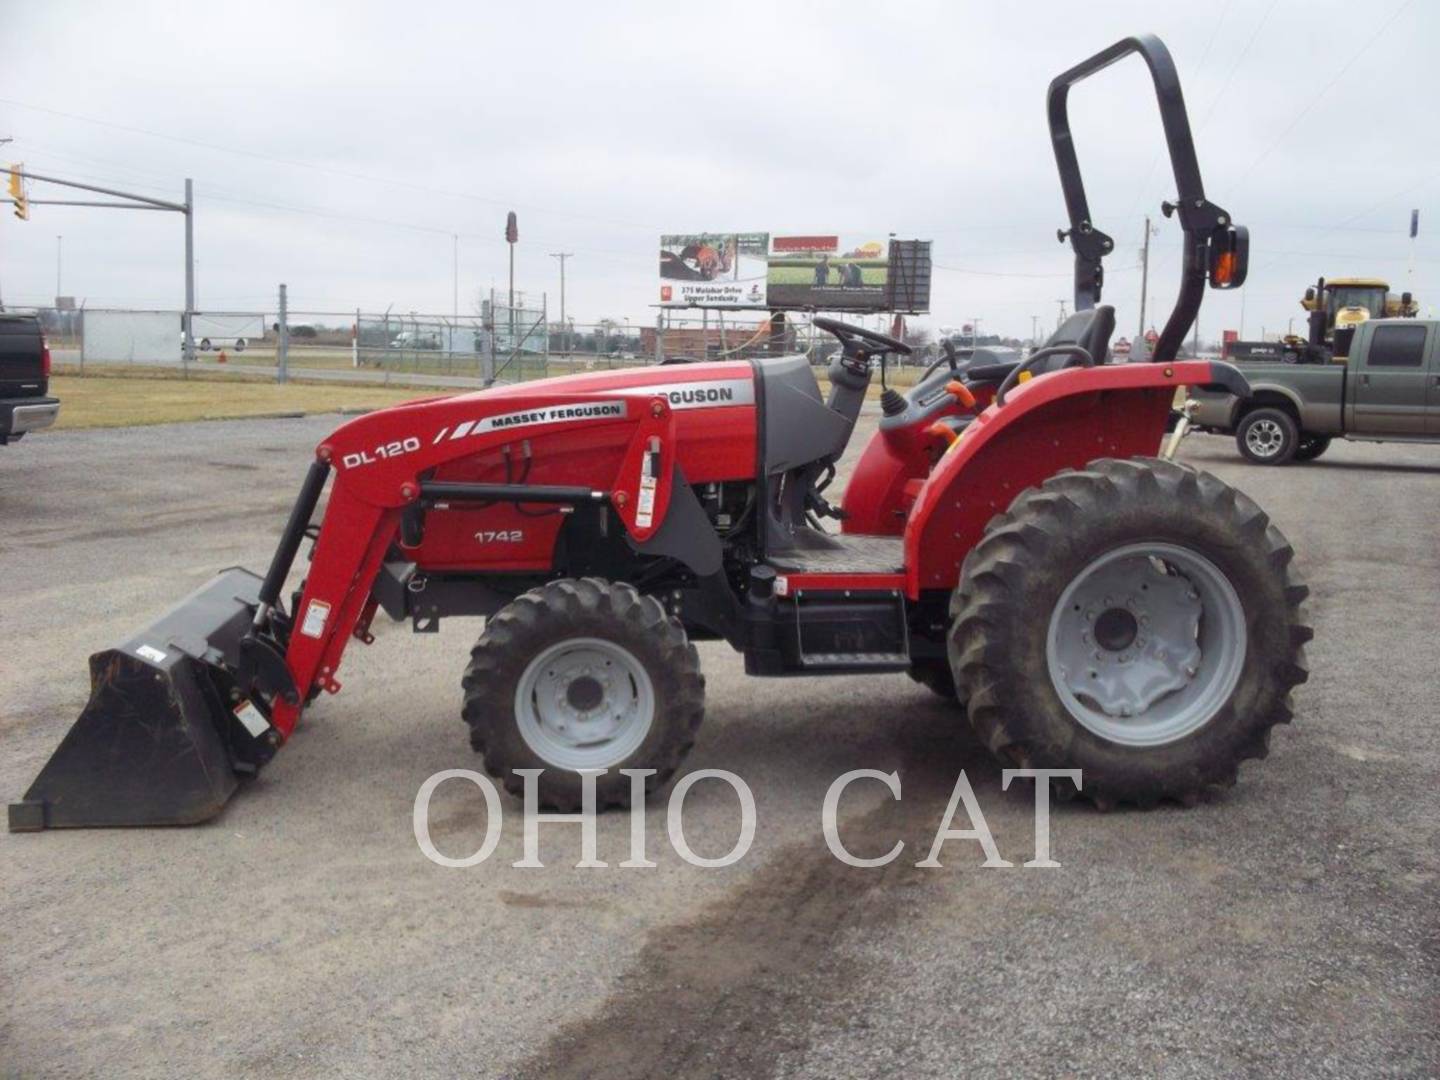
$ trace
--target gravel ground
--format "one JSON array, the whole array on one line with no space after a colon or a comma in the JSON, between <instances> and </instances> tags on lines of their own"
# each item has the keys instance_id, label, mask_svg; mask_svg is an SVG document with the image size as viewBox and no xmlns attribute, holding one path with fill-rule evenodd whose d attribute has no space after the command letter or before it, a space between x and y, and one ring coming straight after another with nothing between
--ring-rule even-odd
<instances>
[{"instance_id":1,"label":"gravel ground","mask_svg":"<svg viewBox=\"0 0 1440 1080\"><path fill-rule=\"evenodd\" d=\"M410 830L414 792L436 769L477 767L459 720L459 678L476 624L456 619L429 637L386 623L374 647L347 653L343 694L316 702L297 737L215 823L193 829L0 835L0 1072L5 1075L546 1076L1418 1076L1440 1072L1440 919L1436 910L1440 749L1433 702L1440 652L1432 620L1440 579L1436 533L1440 448L1340 444L1315 464L1271 471L1241 464L1229 440L1194 436L1181 455L1252 493L1295 543L1317 633L1296 725L1276 733L1269 761L1247 765L1238 787L1195 808L1101 814L1081 805L1058 808L1051 835L1061 869L982 869L975 844L947 844L944 869L918 870L959 770L968 774L1004 855L1018 864L1030 856L1031 791L999 789L999 770L948 706L903 676L751 681L725 645L702 645L710 706L689 768L731 768L756 792L759 827L751 854L723 871L689 867L666 845L663 805L646 813L654 869L625 869L630 818L603 817L598 846L610 869L581 871L574 826L542 831L543 869L513 869L522 841L514 802L496 855L474 869L444 870L421 857ZM336 421L316 418L44 434L0 451L0 541L7 615L0 666L0 794L17 798L86 700L85 656L118 640L225 565L264 567L312 448ZM900 770L904 801L862 784L847 796L841 828L851 850L874 856L903 839L907 854L884 870L847 869L826 852L818 821L825 788L843 770ZM700 784L686 803L686 837L702 855L725 852L738 833L735 800L720 784ZM435 798L435 842L457 856L477 847L486 825L479 793L449 787Z\"/></svg>"}]
</instances>

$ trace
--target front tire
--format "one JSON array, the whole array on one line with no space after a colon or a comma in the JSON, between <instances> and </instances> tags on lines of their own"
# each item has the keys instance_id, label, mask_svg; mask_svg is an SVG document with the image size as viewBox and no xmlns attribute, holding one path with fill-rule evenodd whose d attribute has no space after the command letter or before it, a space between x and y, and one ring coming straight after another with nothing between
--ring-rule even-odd
<instances>
[{"instance_id":1,"label":"front tire","mask_svg":"<svg viewBox=\"0 0 1440 1080\"><path fill-rule=\"evenodd\" d=\"M1292 548L1254 502L1209 474L1157 459L1104 460L1026 490L996 519L963 563L949 653L976 733L1004 761L1024 767L1082 769L1081 792L1102 808L1126 801L1148 806L1168 797L1191 805L1212 785L1231 786L1244 759L1266 757L1271 728L1292 718L1290 690L1307 678L1303 647L1312 635L1299 606L1309 591L1291 575Z\"/></svg>"},{"instance_id":2,"label":"front tire","mask_svg":"<svg viewBox=\"0 0 1440 1080\"><path fill-rule=\"evenodd\" d=\"M537 782L541 805L568 813L582 806L581 769L606 769L596 780L597 809L630 804L630 779L618 770L649 767L657 773L646 778L646 792L662 788L692 746L704 709L704 680L696 651L679 623L654 600L626 584L589 578L557 580L525 593L488 620L464 677L464 714L474 749L482 754L487 771L515 794L523 793L523 779L515 769L544 769Z\"/></svg>"},{"instance_id":3,"label":"front tire","mask_svg":"<svg viewBox=\"0 0 1440 1080\"><path fill-rule=\"evenodd\" d=\"M1246 459L1256 464L1281 465L1289 462L1295 454L1300 439L1298 426L1293 416L1284 409L1269 407L1257 409L1245 415L1236 429L1237 448Z\"/></svg>"}]
</instances>

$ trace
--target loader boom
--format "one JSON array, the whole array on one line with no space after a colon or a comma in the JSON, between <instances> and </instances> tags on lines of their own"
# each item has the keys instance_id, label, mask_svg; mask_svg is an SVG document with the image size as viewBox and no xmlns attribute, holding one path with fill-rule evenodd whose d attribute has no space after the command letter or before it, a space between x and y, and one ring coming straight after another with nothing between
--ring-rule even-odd
<instances>
[{"instance_id":1,"label":"loader boom","mask_svg":"<svg viewBox=\"0 0 1440 1080\"><path fill-rule=\"evenodd\" d=\"M335 465L335 477L307 577L291 622L284 658L297 695L274 700L272 722L283 738L292 732L313 687L336 694L341 659L351 637L365 638L375 608L371 590L384 557L398 536L402 513L407 509L477 500L572 504L586 501L609 504L637 543L650 539L663 520L669 497L674 449L673 413L666 397L641 391L583 394L536 391L507 402L512 411L496 416L472 395L426 401L364 416L343 426L320 446L297 508L299 513L330 465ZM514 441L518 435L560 435L599 426L622 428L628 446L619 472L604 489L508 484L467 486L426 480L438 467L479 455ZM272 604L295 553L296 520L292 518L264 584L276 594L261 599ZM262 606L256 622L269 616Z\"/></svg>"}]
</instances>

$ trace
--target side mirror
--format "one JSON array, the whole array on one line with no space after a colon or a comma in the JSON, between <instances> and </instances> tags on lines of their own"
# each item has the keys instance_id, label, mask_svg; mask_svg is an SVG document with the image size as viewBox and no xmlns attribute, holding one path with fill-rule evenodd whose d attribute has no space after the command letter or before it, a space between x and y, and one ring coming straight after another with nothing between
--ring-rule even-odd
<instances>
[{"instance_id":1,"label":"side mirror","mask_svg":"<svg viewBox=\"0 0 1440 1080\"><path fill-rule=\"evenodd\" d=\"M1314 287L1308 287L1305 292L1304 299L1306 304L1313 304L1316 298L1316 295Z\"/></svg>"},{"instance_id":2,"label":"side mirror","mask_svg":"<svg viewBox=\"0 0 1440 1080\"><path fill-rule=\"evenodd\" d=\"M1211 235L1208 245L1208 259L1207 274L1210 286L1217 289L1234 289L1244 284L1248 269L1248 230L1245 226L1232 226Z\"/></svg>"},{"instance_id":3,"label":"side mirror","mask_svg":"<svg viewBox=\"0 0 1440 1080\"><path fill-rule=\"evenodd\" d=\"M1413 295L1407 291L1402 293L1401 297L1402 305L1408 309L1413 302Z\"/></svg>"}]
</instances>

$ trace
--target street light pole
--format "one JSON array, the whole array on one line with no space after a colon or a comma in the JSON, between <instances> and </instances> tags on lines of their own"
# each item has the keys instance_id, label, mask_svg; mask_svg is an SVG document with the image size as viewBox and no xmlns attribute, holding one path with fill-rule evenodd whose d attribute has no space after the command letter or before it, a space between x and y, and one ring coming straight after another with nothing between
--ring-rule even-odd
<instances>
[{"instance_id":1,"label":"street light pole","mask_svg":"<svg viewBox=\"0 0 1440 1080\"><path fill-rule=\"evenodd\" d=\"M518 240L518 231L517 216L513 210L507 213L506 232L506 239L509 250L508 324L509 328L509 347L512 357L519 350L515 338L514 255L515 244Z\"/></svg>"},{"instance_id":2,"label":"street light pole","mask_svg":"<svg viewBox=\"0 0 1440 1080\"><path fill-rule=\"evenodd\" d=\"M185 311L183 317L184 340L182 358L185 371L188 377L189 366L194 360L193 316L195 299L194 247L193 224L193 179L185 178L183 212L184 220L185 272Z\"/></svg>"},{"instance_id":3,"label":"street light pole","mask_svg":"<svg viewBox=\"0 0 1440 1080\"><path fill-rule=\"evenodd\" d=\"M564 336L566 357L570 355L570 341L569 326L566 315L566 261L569 257L573 257L573 253L564 252L550 253L552 257L559 260L560 270L560 319Z\"/></svg>"},{"instance_id":4,"label":"street light pole","mask_svg":"<svg viewBox=\"0 0 1440 1080\"><path fill-rule=\"evenodd\" d=\"M4 137L0 139L0 147L13 141L13 137ZM0 297L0 312L4 311L3 297Z\"/></svg>"}]
</instances>

